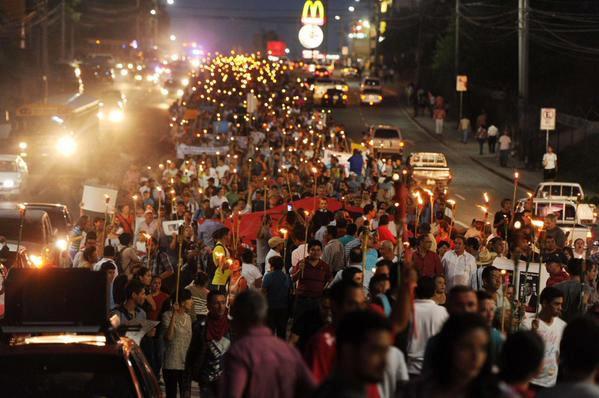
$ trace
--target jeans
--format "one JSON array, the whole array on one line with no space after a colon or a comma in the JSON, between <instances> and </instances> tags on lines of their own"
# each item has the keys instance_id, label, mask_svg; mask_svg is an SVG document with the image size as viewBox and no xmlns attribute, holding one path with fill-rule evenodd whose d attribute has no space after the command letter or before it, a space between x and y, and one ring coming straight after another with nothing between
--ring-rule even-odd
<instances>
[{"instance_id":1,"label":"jeans","mask_svg":"<svg viewBox=\"0 0 599 398\"><path fill-rule=\"evenodd\" d=\"M280 338L285 340L286 338L287 327L288 315L288 308L276 308L272 309L268 308L268 325L275 335Z\"/></svg>"},{"instance_id":2,"label":"jeans","mask_svg":"<svg viewBox=\"0 0 599 398\"><path fill-rule=\"evenodd\" d=\"M488 144L489 152L493 154L494 152L495 154L495 149L497 138L496 136L489 136L488 139Z\"/></svg>"},{"instance_id":3,"label":"jeans","mask_svg":"<svg viewBox=\"0 0 599 398\"><path fill-rule=\"evenodd\" d=\"M306 297L302 296L296 296L294 315L294 319L298 319L303 313L307 311L317 307L319 303L319 298Z\"/></svg>"},{"instance_id":4,"label":"jeans","mask_svg":"<svg viewBox=\"0 0 599 398\"><path fill-rule=\"evenodd\" d=\"M177 398L177 392L178 390L181 398L189 398L191 395L191 380L188 373L184 370L163 369L163 375L165 386L166 398Z\"/></svg>"},{"instance_id":5,"label":"jeans","mask_svg":"<svg viewBox=\"0 0 599 398\"><path fill-rule=\"evenodd\" d=\"M465 145L467 143L469 134L469 130L467 129L466 129L462 131L462 141Z\"/></svg>"},{"instance_id":6,"label":"jeans","mask_svg":"<svg viewBox=\"0 0 599 398\"><path fill-rule=\"evenodd\" d=\"M480 139L479 137L478 141L479 145L479 154L482 155L483 155L484 146L486 139Z\"/></svg>"},{"instance_id":7,"label":"jeans","mask_svg":"<svg viewBox=\"0 0 599 398\"><path fill-rule=\"evenodd\" d=\"M501 167L507 167L509 154L509 150L501 150L499 151L500 163Z\"/></svg>"}]
</instances>

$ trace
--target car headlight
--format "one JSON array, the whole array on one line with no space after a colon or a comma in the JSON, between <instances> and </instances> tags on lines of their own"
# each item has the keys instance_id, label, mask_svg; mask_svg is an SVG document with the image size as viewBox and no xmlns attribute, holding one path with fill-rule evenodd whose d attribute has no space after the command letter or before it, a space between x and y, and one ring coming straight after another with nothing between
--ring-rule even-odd
<instances>
[{"instance_id":1,"label":"car headlight","mask_svg":"<svg viewBox=\"0 0 599 398\"><path fill-rule=\"evenodd\" d=\"M68 246L67 241L64 239L59 239L55 241L55 247L60 251L66 251Z\"/></svg>"},{"instance_id":2,"label":"car headlight","mask_svg":"<svg viewBox=\"0 0 599 398\"><path fill-rule=\"evenodd\" d=\"M123 121L124 117L124 113L122 110L116 109L114 109L110 111L109 116L109 120L112 122L119 122Z\"/></svg>"},{"instance_id":3,"label":"car headlight","mask_svg":"<svg viewBox=\"0 0 599 398\"><path fill-rule=\"evenodd\" d=\"M6 188L13 188L15 185L15 181L10 179L8 180L4 180L3 182L3 186Z\"/></svg>"},{"instance_id":4,"label":"car headlight","mask_svg":"<svg viewBox=\"0 0 599 398\"><path fill-rule=\"evenodd\" d=\"M23 151L27 149L28 145L26 142L20 142L18 145L19 149Z\"/></svg>"},{"instance_id":5,"label":"car headlight","mask_svg":"<svg viewBox=\"0 0 599 398\"><path fill-rule=\"evenodd\" d=\"M135 76L135 80L138 81L142 81L143 79L143 77L141 75L137 74Z\"/></svg>"},{"instance_id":6,"label":"car headlight","mask_svg":"<svg viewBox=\"0 0 599 398\"><path fill-rule=\"evenodd\" d=\"M43 264L43 260L41 256L35 255L29 255L28 257L30 261L35 267L40 268Z\"/></svg>"},{"instance_id":7,"label":"car headlight","mask_svg":"<svg viewBox=\"0 0 599 398\"><path fill-rule=\"evenodd\" d=\"M162 95L166 96L167 95L169 94L169 90L165 88L162 88L161 91Z\"/></svg>"},{"instance_id":8,"label":"car headlight","mask_svg":"<svg viewBox=\"0 0 599 398\"><path fill-rule=\"evenodd\" d=\"M77 145L73 137L69 136L62 136L58 141L56 145L56 148L59 153L65 156L68 156L73 155L77 147Z\"/></svg>"}]
</instances>

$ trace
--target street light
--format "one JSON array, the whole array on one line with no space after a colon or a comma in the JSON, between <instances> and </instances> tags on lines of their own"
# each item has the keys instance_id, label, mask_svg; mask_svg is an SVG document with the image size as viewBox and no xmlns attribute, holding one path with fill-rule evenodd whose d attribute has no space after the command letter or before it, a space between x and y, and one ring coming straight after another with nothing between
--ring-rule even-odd
<instances>
[{"instance_id":1,"label":"street light","mask_svg":"<svg viewBox=\"0 0 599 398\"><path fill-rule=\"evenodd\" d=\"M176 41L177 38L176 35L172 34L170 36L170 40L172 41Z\"/></svg>"},{"instance_id":2,"label":"street light","mask_svg":"<svg viewBox=\"0 0 599 398\"><path fill-rule=\"evenodd\" d=\"M342 18L338 15L335 15L334 18L334 19L338 21Z\"/></svg>"},{"instance_id":3,"label":"street light","mask_svg":"<svg viewBox=\"0 0 599 398\"><path fill-rule=\"evenodd\" d=\"M348 9L349 12L353 12L355 11L355 7L353 6L349 6Z\"/></svg>"},{"instance_id":4,"label":"street light","mask_svg":"<svg viewBox=\"0 0 599 398\"><path fill-rule=\"evenodd\" d=\"M150 10L150 14L152 15L156 15L156 13L157 13L155 9L151 9L153 10Z\"/></svg>"},{"instance_id":5,"label":"street light","mask_svg":"<svg viewBox=\"0 0 599 398\"><path fill-rule=\"evenodd\" d=\"M165 2L169 5L173 5L175 1L173 0L168 0Z\"/></svg>"}]
</instances>

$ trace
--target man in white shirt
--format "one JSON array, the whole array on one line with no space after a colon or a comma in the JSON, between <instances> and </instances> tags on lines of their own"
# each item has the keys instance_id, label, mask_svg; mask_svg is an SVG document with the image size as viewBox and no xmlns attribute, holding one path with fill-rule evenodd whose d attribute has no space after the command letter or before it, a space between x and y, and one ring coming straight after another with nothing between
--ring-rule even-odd
<instances>
[{"instance_id":1,"label":"man in white shirt","mask_svg":"<svg viewBox=\"0 0 599 398\"><path fill-rule=\"evenodd\" d=\"M265 273L270 271L271 269L269 262L269 258L277 256L281 257L283 252L284 244L284 239L275 236L268 240L268 244L270 248L265 257Z\"/></svg>"},{"instance_id":2,"label":"man in white shirt","mask_svg":"<svg viewBox=\"0 0 599 398\"><path fill-rule=\"evenodd\" d=\"M144 221L139 223L136 229L135 238L135 242L140 241L140 232L143 232L148 235L154 238L157 238L157 234L158 224L157 220L154 219L154 212L149 209L144 212Z\"/></svg>"},{"instance_id":3,"label":"man in white shirt","mask_svg":"<svg viewBox=\"0 0 599 398\"><path fill-rule=\"evenodd\" d=\"M415 290L416 298L414 305L414 322L413 326L414 331L409 339L407 349L407 358L408 374L415 376L420 375L422 368L427 343L430 338L438 333L449 316L447 310L443 307L435 303L432 299L435 292L435 286L434 279L427 277L421 277Z\"/></svg>"},{"instance_id":4,"label":"man in white shirt","mask_svg":"<svg viewBox=\"0 0 599 398\"><path fill-rule=\"evenodd\" d=\"M554 180L556 176L558 164L557 165L558 160L556 155L551 145L549 145L546 152L543 157L542 162L544 170L544 180Z\"/></svg>"},{"instance_id":5,"label":"man in white shirt","mask_svg":"<svg viewBox=\"0 0 599 398\"><path fill-rule=\"evenodd\" d=\"M487 130L488 142L489 152L491 153L495 153L495 149L497 141L498 129L495 125L491 125Z\"/></svg>"},{"instance_id":6,"label":"man in white shirt","mask_svg":"<svg viewBox=\"0 0 599 398\"><path fill-rule=\"evenodd\" d=\"M214 194L210 199L210 207L214 209L220 209L222 204L226 201L228 204L228 200L225 195L225 191L222 187L215 196Z\"/></svg>"},{"instance_id":7,"label":"man in white shirt","mask_svg":"<svg viewBox=\"0 0 599 398\"><path fill-rule=\"evenodd\" d=\"M506 129L498 140L499 144L499 149L500 163L501 167L507 167L509 157L509 153L511 148L511 139L508 131Z\"/></svg>"},{"instance_id":8,"label":"man in white shirt","mask_svg":"<svg viewBox=\"0 0 599 398\"><path fill-rule=\"evenodd\" d=\"M260 289L262 282L262 274L256 265L253 264L254 256L252 250L246 248L242 253L241 257L242 263L242 267L241 274L245 279L249 288L254 289Z\"/></svg>"},{"instance_id":9,"label":"man in white shirt","mask_svg":"<svg viewBox=\"0 0 599 398\"><path fill-rule=\"evenodd\" d=\"M546 388L554 386L557 380L560 344L563 332L566 326L565 322L559 318L561 314L564 300L564 296L562 292L554 287L547 287L542 292L540 296L540 302L542 307L537 319L533 316L523 320L521 325L522 329L533 330L537 332L543 340L545 345L545 353L541 370L536 377L531 380L531 384L541 387Z\"/></svg>"},{"instance_id":10,"label":"man in white shirt","mask_svg":"<svg viewBox=\"0 0 599 398\"><path fill-rule=\"evenodd\" d=\"M477 268L475 257L465 251L465 238L459 235L455 240L455 249L447 252L445 254L441 261L443 266L446 278L446 290L449 291L455 286L460 285L469 285L471 275L475 273Z\"/></svg>"}]
</instances>

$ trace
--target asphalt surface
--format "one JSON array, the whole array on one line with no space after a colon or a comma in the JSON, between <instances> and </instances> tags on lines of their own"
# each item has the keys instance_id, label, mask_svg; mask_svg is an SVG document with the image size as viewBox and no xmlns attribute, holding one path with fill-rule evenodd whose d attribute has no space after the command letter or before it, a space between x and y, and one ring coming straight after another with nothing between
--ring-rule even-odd
<instances>
[{"instance_id":1,"label":"asphalt surface","mask_svg":"<svg viewBox=\"0 0 599 398\"><path fill-rule=\"evenodd\" d=\"M125 111L125 120L118 124L103 123L100 127L100 138L97 148L90 148L95 156L88 169L83 169L78 159L70 166L64 167L40 166L30 165L29 180L25 191L11 200L22 202L46 202L67 204L74 218L78 215L84 184L120 187L124 176L130 165L135 164L141 168L157 164L159 159L171 153L175 150L159 140L168 132L168 118L167 103L156 87L147 83L137 85L127 82L116 82L111 85L103 85L86 90L86 95L97 96L102 90L119 89L128 99ZM116 199L121 202L124 198Z\"/></svg>"},{"instance_id":2,"label":"asphalt surface","mask_svg":"<svg viewBox=\"0 0 599 398\"><path fill-rule=\"evenodd\" d=\"M462 152L446 145L414 122L407 110L402 107L397 97L386 95L383 103L379 106L359 106L358 101L358 82L350 82L350 104L344 108L335 108L332 112L333 119L344 124L350 138L360 141L362 132L367 130L368 126L375 124L386 124L399 127L406 142L406 152L441 152L445 154L454 179L448 189L448 197L456 201L457 207L457 221L464 226L469 225L473 218L482 219L485 213L476 205L484 205L483 193L487 192L490 199L490 219L500 207L500 201L504 198L513 198L513 184L484 168L470 159L473 154ZM526 197L526 190L518 189L517 198Z\"/></svg>"}]
</instances>

